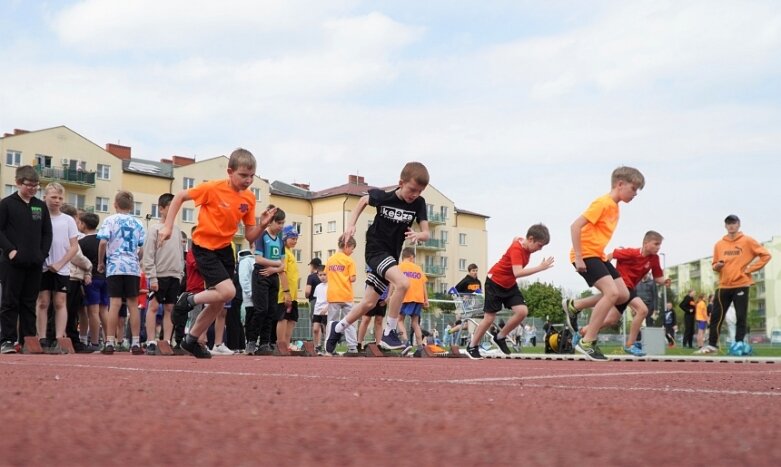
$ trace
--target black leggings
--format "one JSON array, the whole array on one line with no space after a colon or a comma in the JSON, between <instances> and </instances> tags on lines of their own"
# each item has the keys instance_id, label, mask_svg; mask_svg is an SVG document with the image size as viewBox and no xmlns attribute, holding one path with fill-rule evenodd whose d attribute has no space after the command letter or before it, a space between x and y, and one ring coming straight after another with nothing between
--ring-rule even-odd
<instances>
[{"instance_id":1,"label":"black leggings","mask_svg":"<svg viewBox=\"0 0 781 467\"><path fill-rule=\"evenodd\" d=\"M729 306L733 304L735 308L736 316L736 333L735 338L736 342L741 342L745 339L747 320L747 316L749 296L749 287L740 287L738 288L722 288L718 290L715 296L713 309L710 321L709 345L718 347L719 338L721 326Z\"/></svg>"}]
</instances>

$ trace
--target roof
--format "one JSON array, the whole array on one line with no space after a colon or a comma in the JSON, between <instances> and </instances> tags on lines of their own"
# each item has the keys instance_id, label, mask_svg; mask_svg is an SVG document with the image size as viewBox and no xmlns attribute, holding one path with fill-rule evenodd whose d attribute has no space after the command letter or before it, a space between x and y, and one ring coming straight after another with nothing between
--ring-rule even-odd
<instances>
[{"instance_id":1,"label":"roof","mask_svg":"<svg viewBox=\"0 0 781 467\"><path fill-rule=\"evenodd\" d=\"M314 199L323 198L334 196L349 195L361 197L368 194L368 190L378 188L367 184L362 184L348 183L341 185L325 189L320 191L314 192L313 197Z\"/></svg>"},{"instance_id":2,"label":"roof","mask_svg":"<svg viewBox=\"0 0 781 467\"><path fill-rule=\"evenodd\" d=\"M455 210L457 214L464 214L476 216L486 218L486 219L490 218L490 216L463 209L456 207L455 206Z\"/></svg>"},{"instance_id":3,"label":"roof","mask_svg":"<svg viewBox=\"0 0 781 467\"><path fill-rule=\"evenodd\" d=\"M314 193L314 192L294 185L279 181L275 181L270 184L270 193L274 195L285 196L303 199L311 199Z\"/></svg>"},{"instance_id":4,"label":"roof","mask_svg":"<svg viewBox=\"0 0 781 467\"><path fill-rule=\"evenodd\" d=\"M126 172L169 179L173 179L173 165L169 163L158 162L142 159L131 158L130 160L122 160L122 166L123 172Z\"/></svg>"}]
</instances>

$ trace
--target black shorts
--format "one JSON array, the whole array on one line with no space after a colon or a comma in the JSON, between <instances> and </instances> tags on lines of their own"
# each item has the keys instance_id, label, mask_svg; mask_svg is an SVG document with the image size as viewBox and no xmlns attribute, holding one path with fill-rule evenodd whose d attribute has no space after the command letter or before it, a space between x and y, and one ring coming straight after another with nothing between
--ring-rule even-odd
<instances>
[{"instance_id":1,"label":"black shorts","mask_svg":"<svg viewBox=\"0 0 781 467\"><path fill-rule=\"evenodd\" d=\"M376 316L385 317L386 315L387 308L387 304L381 305L378 304L373 308L367 312L365 316L373 317Z\"/></svg>"},{"instance_id":2,"label":"black shorts","mask_svg":"<svg viewBox=\"0 0 781 467\"><path fill-rule=\"evenodd\" d=\"M525 301L520 289L516 286L509 288L505 288L493 282L490 278L486 278L485 285L485 295L484 312L489 313L497 313L505 307L509 309L515 306L521 305L525 305Z\"/></svg>"},{"instance_id":3,"label":"black shorts","mask_svg":"<svg viewBox=\"0 0 781 467\"><path fill-rule=\"evenodd\" d=\"M625 310L629 304L633 299L637 297L637 293L635 288L630 288L629 291L629 297L627 301L621 304L617 304L616 307L619 313L623 314Z\"/></svg>"},{"instance_id":4,"label":"black shorts","mask_svg":"<svg viewBox=\"0 0 781 467\"><path fill-rule=\"evenodd\" d=\"M151 300L153 296L157 300L158 304L175 304L180 291L180 280L174 277L160 277L157 279L158 285L158 291L150 293L149 299Z\"/></svg>"},{"instance_id":5,"label":"black shorts","mask_svg":"<svg viewBox=\"0 0 781 467\"><path fill-rule=\"evenodd\" d=\"M327 325L327 315L313 315L312 318L312 322L313 324L318 323L324 326Z\"/></svg>"},{"instance_id":6,"label":"black shorts","mask_svg":"<svg viewBox=\"0 0 781 467\"><path fill-rule=\"evenodd\" d=\"M281 321L285 320L290 321L297 322L299 318L298 307L297 301L292 301L290 313L287 312L287 308L285 303L278 303L277 310L277 321Z\"/></svg>"},{"instance_id":7,"label":"black shorts","mask_svg":"<svg viewBox=\"0 0 781 467\"><path fill-rule=\"evenodd\" d=\"M235 265L235 261L232 247L229 245L217 250L212 250L201 247L193 243L192 246L193 253L198 270L203 277L207 289L215 287L218 284L226 280L232 280L234 273Z\"/></svg>"},{"instance_id":8,"label":"black shorts","mask_svg":"<svg viewBox=\"0 0 781 467\"><path fill-rule=\"evenodd\" d=\"M584 261L586 268L586 272L578 272L586 281L589 287L593 287L596 282L603 277L610 275L614 280L620 278L620 274L610 262L602 261L600 258L592 257L590 258L585 258Z\"/></svg>"},{"instance_id":9,"label":"black shorts","mask_svg":"<svg viewBox=\"0 0 781 467\"><path fill-rule=\"evenodd\" d=\"M64 276L48 270L43 272L40 285L40 291L50 291L54 292L67 293L70 279L69 276Z\"/></svg>"},{"instance_id":10,"label":"black shorts","mask_svg":"<svg viewBox=\"0 0 781 467\"><path fill-rule=\"evenodd\" d=\"M365 257L366 261L367 275L366 284L374 289L380 295L384 294L389 285L389 281L385 279L386 272L391 268L399 265L396 257L390 254L384 253L371 254L367 253Z\"/></svg>"},{"instance_id":11,"label":"black shorts","mask_svg":"<svg viewBox=\"0 0 781 467\"><path fill-rule=\"evenodd\" d=\"M140 280L139 276L125 275L114 275L107 277L107 284L108 294L110 298L135 298L136 300L139 293L139 286Z\"/></svg>"}]
</instances>

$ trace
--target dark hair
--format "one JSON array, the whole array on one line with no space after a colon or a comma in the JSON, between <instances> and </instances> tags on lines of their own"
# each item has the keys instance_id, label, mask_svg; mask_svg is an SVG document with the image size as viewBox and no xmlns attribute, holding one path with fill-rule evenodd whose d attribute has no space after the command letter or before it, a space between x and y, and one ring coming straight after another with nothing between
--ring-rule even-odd
<instances>
[{"instance_id":1,"label":"dark hair","mask_svg":"<svg viewBox=\"0 0 781 467\"><path fill-rule=\"evenodd\" d=\"M316 269L318 273L326 271L325 270L325 266L321 264L316 266Z\"/></svg>"},{"instance_id":2,"label":"dark hair","mask_svg":"<svg viewBox=\"0 0 781 467\"><path fill-rule=\"evenodd\" d=\"M15 172L15 181L18 183L23 183L24 181L39 182L39 175L31 165L25 165L17 168Z\"/></svg>"},{"instance_id":3,"label":"dark hair","mask_svg":"<svg viewBox=\"0 0 781 467\"><path fill-rule=\"evenodd\" d=\"M356 246L357 244L354 238L355 237L350 237L348 241L346 242L345 242L343 237L340 237L338 241L338 248L341 249L345 248L345 246L357 247Z\"/></svg>"},{"instance_id":4,"label":"dark hair","mask_svg":"<svg viewBox=\"0 0 781 467\"><path fill-rule=\"evenodd\" d=\"M284 222L286 218L286 213L280 208L279 208L272 204L269 204L266 209L268 210L271 209L276 208L275 214L274 215L272 219L272 222L277 222L275 223Z\"/></svg>"},{"instance_id":5,"label":"dark hair","mask_svg":"<svg viewBox=\"0 0 781 467\"><path fill-rule=\"evenodd\" d=\"M402 250L401 257L404 258L413 258L416 256L415 251L413 248L407 247Z\"/></svg>"},{"instance_id":6,"label":"dark hair","mask_svg":"<svg viewBox=\"0 0 781 467\"><path fill-rule=\"evenodd\" d=\"M468 265L467 270L470 271L476 269L478 269L478 266L474 263L472 263Z\"/></svg>"},{"instance_id":7,"label":"dark hair","mask_svg":"<svg viewBox=\"0 0 781 467\"><path fill-rule=\"evenodd\" d=\"M414 179L419 185L427 186L429 182L429 174L427 169L421 162L409 162L404 167L400 175L400 181L407 182Z\"/></svg>"},{"instance_id":8,"label":"dark hair","mask_svg":"<svg viewBox=\"0 0 781 467\"><path fill-rule=\"evenodd\" d=\"M79 219L84 225L88 230L94 230L98 227L100 220L99 216L97 214L89 212L84 212L79 215Z\"/></svg>"},{"instance_id":9,"label":"dark hair","mask_svg":"<svg viewBox=\"0 0 781 467\"><path fill-rule=\"evenodd\" d=\"M533 225L528 229L526 237L531 238L540 242L546 246L550 241L550 236L548 228L544 225L542 223Z\"/></svg>"},{"instance_id":10,"label":"dark hair","mask_svg":"<svg viewBox=\"0 0 781 467\"><path fill-rule=\"evenodd\" d=\"M175 196L171 193L163 193L158 199L158 206L161 207L166 207L170 204L174 197Z\"/></svg>"},{"instance_id":11,"label":"dark hair","mask_svg":"<svg viewBox=\"0 0 781 467\"><path fill-rule=\"evenodd\" d=\"M77 216L78 212L77 208L70 204L65 204L61 205L60 211L65 214L75 218Z\"/></svg>"},{"instance_id":12,"label":"dark hair","mask_svg":"<svg viewBox=\"0 0 781 467\"><path fill-rule=\"evenodd\" d=\"M132 193L125 190L120 190L115 196L115 201L117 208L123 211L129 211L133 209L134 205L134 198Z\"/></svg>"}]
</instances>

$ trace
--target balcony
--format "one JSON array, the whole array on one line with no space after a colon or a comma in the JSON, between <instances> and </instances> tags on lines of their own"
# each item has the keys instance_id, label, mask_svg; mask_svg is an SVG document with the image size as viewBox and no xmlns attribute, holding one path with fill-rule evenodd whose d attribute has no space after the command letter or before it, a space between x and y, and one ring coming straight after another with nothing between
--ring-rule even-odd
<instances>
[{"instance_id":1,"label":"balcony","mask_svg":"<svg viewBox=\"0 0 781 467\"><path fill-rule=\"evenodd\" d=\"M447 217L440 214L434 213L429 213L427 217L428 217L428 221L430 225L441 225L446 223L447 219Z\"/></svg>"},{"instance_id":2,"label":"balcony","mask_svg":"<svg viewBox=\"0 0 781 467\"><path fill-rule=\"evenodd\" d=\"M95 182L96 176L95 172L88 172L80 170L64 168L44 167L36 164L35 169L41 179L42 182L58 182L66 186L89 187L95 187Z\"/></svg>"},{"instance_id":3,"label":"balcony","mask_svg":"<svg viewBox=\"0 0 781 467\"><path fill-rule=\"evenodd\" d=\"M424 270L425 274L430 277L442 277L447 273L444 267L433 265L425 265Z\"/></svg>"},{"instance_id":4,"label":"balcony","mask_svg":"<svg viewBox=\"0 0 781 467\"><path fill-rule=\"evenodd\" d=\"M420 243L415 247L419 250L436 251L442 251L446 249L446 243L441 240L431 239L424 242Z\"/></svg>"}]
</instances>

